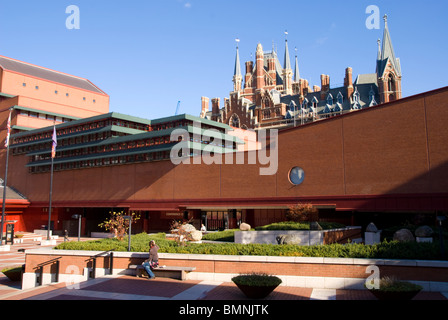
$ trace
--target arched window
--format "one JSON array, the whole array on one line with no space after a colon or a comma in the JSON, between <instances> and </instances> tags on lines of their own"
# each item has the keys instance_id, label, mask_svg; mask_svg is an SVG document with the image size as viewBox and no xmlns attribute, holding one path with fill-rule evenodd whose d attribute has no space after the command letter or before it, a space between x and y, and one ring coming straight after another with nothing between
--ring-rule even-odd
<instances>
[{"instance_id":1,"label":"arched window","mask_svg":"<svg viewBox=\"0 0 448 320\"><path fill-rule=\"evenodd\" d=\"M236 128L240 128L240 120L237 114L233 114L230 120L230 121L229 125Z\"/></svg>"},{"instance_id":2,"label":"arched window","mask_svg":"<svg viewBox=\"0 0 448 320\"><path fill-rule=\"evenodd\" d=\"M269 98L265 98L264 101L264 106L265 108L269 108L270 107L270 103Z\"/></svg>"},{"instance_id":3,"label":"arched window","mask_svg":"<svg viewBox=\"0 0 448 320\"><path fill-rule=\"evenodd\" d=\"M395 100L395 96L393 93L389 95L389 102L391 102Z\"/></svg>"},{"instance_id":4,"label":"arched window","mask_svg":"<svg viewBox=\"0 0 448 320\"><path fill-rule=\"evenodd\" d=\"M395 90L395 80L393 76L393 74L389 74L388 81L388 91L390 92L394 92Z\"/></svg>"}]
</instances>

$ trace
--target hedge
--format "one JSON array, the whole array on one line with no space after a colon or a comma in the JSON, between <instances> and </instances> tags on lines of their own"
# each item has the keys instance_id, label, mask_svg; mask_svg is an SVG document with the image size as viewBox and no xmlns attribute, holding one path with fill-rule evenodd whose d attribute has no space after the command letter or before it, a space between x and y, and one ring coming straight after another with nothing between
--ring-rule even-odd
<instances>
[{"instance_id":1,"label":"hedge","mask_svg":"<svg viewBox=\"0 0 448 320\"><path fill-rule=\"evenodd\" d=\"M268 225L257 227L255 229L256 231L279 230L310 230L310 223L308 222L298 222L289 221L285 222L273 223ZM331 222L325 222L321 221L323 222L319 222L319 224L324 230L340 228L344 228L346 226L344 225L339 223Z\"/></svg>"},{"instance_id":2,"label":"hedge","mask_svg":"<svg viewBox=\"0 0 448 320\"><path fill-rule=\"evenodd\" d=\"M131 243L131 251L136 252L149 252L149 240L155 240L160 248L159 253L205 254L226 255L282 256L325 257L350 258L391 259L404 259L435 260L440 259L440 251L438 243L428 243L385 241L381 243L373 245L368 245L352 243L348 244L337 244L310 246L258 244L214 243L188 244L185 246L180 246L175 242L170 240L166 240L164 234L151 235L143 234L132 236ZM118 251L127 251L127 247L128 243L127 239L121 242L116 239L103 239L101 240L82 242L66 242L59 245L54 249L61 250Z\"/></svg>"}]
</instances>

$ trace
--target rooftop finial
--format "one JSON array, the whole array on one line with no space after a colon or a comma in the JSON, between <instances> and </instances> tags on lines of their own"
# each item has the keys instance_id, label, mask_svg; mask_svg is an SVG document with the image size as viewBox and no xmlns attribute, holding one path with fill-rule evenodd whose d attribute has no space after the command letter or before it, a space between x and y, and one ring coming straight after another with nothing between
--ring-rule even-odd
<instances>
[{"instance_id":1,"label":"rooftop finial","mask_svg":"<svg viewBox=\"0 0 448 320\"><path fill-rule=\"evenodd\" d=\"M287 30L285 30L285 39L287 42L287 38L288 34Z\"/></svg>"},{"instance_id":2,"label":"rooftop finial","mask_svg":"<svg viewBox=\"0 0 448 320\"><path fill-rule=\"evenodd\" d=\"M237 44L237 50L239 48L239 44L240 40L239 38L236 38L235 41Z\"/></svg>"},{"instance_id":3,"label":"rooftop finial","mask_svg":"<svg viewBox=\"0 0 448 320\"><path fill-rule=\"evenodd\" d=\"M383 18L385 22L386 24L387 22L388 17L386 13Z\"/></svg>"}]
</instances>

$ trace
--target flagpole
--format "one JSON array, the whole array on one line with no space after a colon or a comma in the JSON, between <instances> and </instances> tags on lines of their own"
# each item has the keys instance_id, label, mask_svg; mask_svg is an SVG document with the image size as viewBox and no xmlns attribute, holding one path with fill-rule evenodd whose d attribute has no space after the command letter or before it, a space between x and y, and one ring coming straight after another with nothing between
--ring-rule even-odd
<instances>
[{"instance_id":1,"label":"flagpole","mask_svg":"<svg viewBox=\"0 0 448 320\"><path fill-rule=\"evenodd\" d=\"M6 157L6 161L5 176L3 186L3 194L2 213L0 231L0 246L3 246L3 231L5 219L5 212L6 198L7 178L8 169L9 159L9 145L8 143ZM6 238L5 240L5 245L6 243Z\"/></svg>"},{"instance_id":2,"label":"flagpole","mask_svg":"<svg viewBox=\"0 0 448 320\"><path fill-rule=\"evenodd\" d=\"M51 161L51 176L50 185L49 204L49 210L48 219L47 236L47 240L51 240L50 233L51 222L52 204L52 199L53 181L53 174L54 160L52 156Z\"/></svg>"},{"instance_id":3,"label":"flagpole","mask_svg":"<svg viewBox=\"0 0 448 320\"><path fill-rule=\"evenodd\" d=\"M0 246L3 246L3 231L5 219L6 199L7 178L9 161L9 154L10 146L9 148L10 142L9 144L10 134L10 128L12 108L11 107L7 125L7 136L5 142L7 148L6 157L6 161L5 176L3 184L3 194L2 213L0 231ZM6 238L5 240L5 246L6 244Z\"/></svg>"},{"instance_id":4,"label":"flagpole","mask_svg":"<svg viewBox=\"0 0 448 320\"><path fill-rule=\"evenodd\" d=\"M49 204L48 217L47 236L47 240L50 241L51 239L50 235L51 225L52 204L53 183L54 160L56 154L57 138L55 125L54 123L54 127L52 139L51 163L51 170L50 183Z\"/></svg>"}]
</instances>

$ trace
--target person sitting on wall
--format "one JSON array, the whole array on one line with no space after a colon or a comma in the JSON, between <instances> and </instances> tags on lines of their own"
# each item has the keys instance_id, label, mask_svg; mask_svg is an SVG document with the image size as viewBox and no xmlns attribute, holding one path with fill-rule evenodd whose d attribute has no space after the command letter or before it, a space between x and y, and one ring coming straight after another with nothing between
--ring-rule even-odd
<instances>
[{"instance_id":1,"label":"person sitting on wall","mask_svg":"<svg viewBox=\"0 0 448 320\"><path fill-rule=\"evenodd\" d=\"M149 279L155 279L155 276L152 270L158 267L158 252L159 248L156 244L154 240L151 240L149 244L150 248L149 253L149 259L145 260L143 264L143 266L149 277Z\"/></svg>"},{"instance_id":2,"label":"person sitting on wall","mask_svg":"<svg viewBox=\"0 0 448 320\"><path fill-rule=\"evenodd\" d=\"M202 232L206 232L207 230L204 224L202 224L201 229Z\"/></svg>"}]
</instances>

